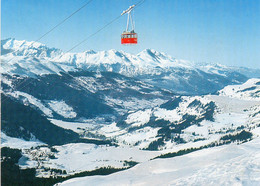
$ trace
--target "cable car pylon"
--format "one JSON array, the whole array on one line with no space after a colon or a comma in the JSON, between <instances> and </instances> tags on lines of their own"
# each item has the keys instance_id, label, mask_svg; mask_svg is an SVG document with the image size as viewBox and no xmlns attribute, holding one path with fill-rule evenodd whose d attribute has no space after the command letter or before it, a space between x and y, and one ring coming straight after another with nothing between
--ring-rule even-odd
<instances>
[{"instance_id":1,"label":"cable car pylon","mask_svg":"<svg viewBox=\"0 0 260 186\"><path fill-rule=\"evenodd\" d=\"M121 35L121 44L126 45L137 44L137 40L138 38L137 33L135 33L134 29L134 25L132 15L132 11L136 5L133 5L131 6L126 10L121 13L121 16L125 14L128 14L127 20L127 24L126 29ZM129 30L129 23L131 24L131 28L133 29Z\"/></svg>"}]
</instances>

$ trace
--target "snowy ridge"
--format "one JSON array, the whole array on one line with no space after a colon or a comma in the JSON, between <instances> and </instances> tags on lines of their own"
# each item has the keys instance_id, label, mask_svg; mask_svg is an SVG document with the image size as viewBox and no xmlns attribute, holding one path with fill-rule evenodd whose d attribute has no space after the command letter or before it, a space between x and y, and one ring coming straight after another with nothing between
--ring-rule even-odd
<instances>
[{"instance_id":1,"label":"snowy ridge","mask_svg":"<svg viewBox=\"0 0 260 186\"><path fill-rule=\"evenodd\" d=\"M43 104L42 104L40 100L34 97L33 96L23 92L17 91L13 91L15 92L7 92L7 94L17 99L21 99L25 105L29 105L30 104L35 107L42 111L46 116L51 117L53 116L52 110L51 110L48 108Z\"/></svg>"},{"instance_id":2,"label":"snowy ridge","mask_svg":"<svg viewBox=\"0 0 260 186\"><path fill-rule=\"evenodd\" d=\"M1 65L0 72L3 74L18 75L30 77L36 77L37 75L52 74L60 74L60 72L76 71L75 67L69 64L56 64L55 62L51 62L48 58L41 58L41 60L38 59L34 57L28 56L16 56L12 54L1 55Z\"/></svg>"},{"instance_id":3,"label":"snowy ridge","mask_svg":"<svg viewBox=\"0 0 260 186\"><path fill-rule=\"evenodd\" d=\"M227 85L243 83L251 76L260 76L260 71L243 68L244 69L229 67L218 64L214 65L206 64L198 64L188 61L174 58L167 54L150 49L146 49L135 55L121 51L117 51L113 49L105 51L100 51L96 52L92 50L79 53L65 53L58 49L48 47L40 43L35 42L19 41L12 39L2 40L1 48L2 52L1 60L2 62L0 72L4 74L25 76L28 77L37 77L38 75L55 74L60 74L68 72L88 71L105 72L115 72L130 77L138 78L144 81L161 88L173 90L178 93L189 95L197 95L215 92Z\"/></svg>"},{"instance_id":4,"label":"snowy ridge","mask_svg":"<svg viewBox=\"0 0 260 186\"><path fill-rule=\"evenodd\" d=\"M58 73L64 71L74 71L78 68L83 69L95 69L99 68L103 71L109 71L118 72L127 75L129 75L157 73L158 69L154 68L170 68L174 67L181 68L193 68L194 65L188 61L175 59L168 55L156 51L152 49L147 49L136 55L129 54L122 51L117 51L113 49L112 50L96 52L92 50L79 53L64 53L57 49L53 48L49 48L45 45L37 42L20 41L12 39L3 40L2 49L9 52L2 58L3 62L11 60L9 64L4 63L4 68L2 69L2 73L10 73L30 76L30 74L25 74L10 68L15 64L23 68L27 67L26 71L34 72L37 75L52 73ZM45 70L54 65L55 61L56 69L51 68L48 72ZM31 60L36 67L35 67L31 65ZM67 69L62 67L65 66L70 67ZM38 71L34 71L37 67ZM39 61L45 61L43 63ZM46 63L47 61L51 64Z\"/></svg>"},{"instance_id":5,"label":"snowy ridge","mask_svg":"<svg viewBox=\"0 0 260 186\"><path fill-rule=\"evenodd\" d=\"M219 95L223 96L227 96L233 98L243 99L250 100L256 100L260 101L260 79L256 78L251 78L253 79L249 79L248 81L241 85L232 85L228 86L223 89L219 91Z\"/></svg>"},{"instance_id":6,"label":"snowy ridge","mask_svg":"<svg viewBox=\"0 0 260 186\"><path fill-rule=\"evenodd\" d=\"M3 51L3 55L2 59L5 65L1 73L19 73L13 69L8 68L8 65L13 66L15 63L24 68L23 63L29 63L34 60L34 63L41 71L49 67L49 62L51 66L56 65L56 69L50 69L53 70L45 73L58 73L64 70L66 71L74 71L78 68L85 69L95 69L99 68L103 71L113 71L132 76L139 74L152 74L161 73L162 69L165 70L173 68L195 69L197 68L206 72L221 74L224 71L231 69L223 65L196 65L190 61L176 59L162 52L159 52L152 49L146 49L136 55L130 54L123 51L117 51L113 49L112 50L96 52L92 50L79 53L65 53L58 49L53 48L49 48L45 45L37 42L20 41L13 39L2 40L1 47ZM36 74L41 74L41 73L34 71L32 66L27 66L27 70L35 73ZM11 64L5 64L4 62L11 60ZM63 65L71 68L64 69ZM46 61L43 63L39 62L35 58L41 61ZM37 63L41 63L42 66L37 65ZM3 70L7 68L7 71Z\"/></svg>"},{"instance_id":7,"label":"snowy ridge","mask_svg":"<svg viewBox=\"0 0 260 186\"><path fill-rule=\"evenodd\" d=\"M23 40L21 41L13 39L5 39L7 40L2 40L1 45L1 49L5 51L11 50L14 55L19 56L27 56L38 57L42 58L47 57L51 58L56 56L57 55L61 54L61 52L59 49L51 48L50 48L45 45L41 43L32 41L30 42Z\"/></svg>"}]
</instances>

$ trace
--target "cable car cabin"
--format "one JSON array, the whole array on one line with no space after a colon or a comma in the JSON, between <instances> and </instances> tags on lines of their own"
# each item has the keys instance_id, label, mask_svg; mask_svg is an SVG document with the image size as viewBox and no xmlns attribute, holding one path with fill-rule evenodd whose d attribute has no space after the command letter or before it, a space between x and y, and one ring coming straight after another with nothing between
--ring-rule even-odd
<instances>
[{"instance_id":1,"label":"cable car cabin","mask_svg":"<svg viewBox=\"0 0 260 186\"><path fill-rule=\"evenodd\" d=\"M132 31L133 32L123 32L121 35L121 44L137 44L137 40L138 36L137 38L137 33L136 33Z\"/></svg>"}]
</instances>

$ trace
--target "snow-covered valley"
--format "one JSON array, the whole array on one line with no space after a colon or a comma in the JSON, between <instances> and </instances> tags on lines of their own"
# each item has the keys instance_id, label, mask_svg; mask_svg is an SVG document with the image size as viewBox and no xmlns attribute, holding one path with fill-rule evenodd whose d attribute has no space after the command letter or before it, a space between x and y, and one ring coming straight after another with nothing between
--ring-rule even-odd
<instances>
[{"instance_id":1,"label":"snow-covered valley","mask_svg":"<svg viewBox=\"0 0 260 186\"><path fill-rule=\"evenodd\" d=\"M27 142L23 143L20 139L8 137L3 132L2 137L2 145L9 147L22 149L22 153L23 157L20 163L20 168L36 168L38 177L47 177L55 175L71 175L85 171L92 171L103 167L124 168L128 168L135 164L145 165L149 162L155 162L158 160L150 160L161 155L169 153L177 153L185 149L198 148L207 148L224 144L229 143L233 146L249 140L258 141L259 135L260 113L260 103L256 98L255 90L248 89L248 85L251 81L251 86L259 88L260 79L251 79L243 85L234 86L234 89L246 90L246 99L244 96L237 98L226 94L227 87L219 91L219 95L189 96L175 96L168 102L164 102L157 106L150 105L153 108L146 108L126 112L122 118L122 120L114 121L110 124L101 119L88 119L83 122L62 121L62 120L49 118L50 122L65 129L69 129L80 135L83 139L106 140L112 141L113 143L104 145L80 143L70 143L60 146L49 146L39 141L37 145L34 138ZM53 169L66 171L66 174L57 174L49 171ZM184 122L188 114L193 116L192 121ZM244 130L252 137L241 138ZM71 108L67 111L74 113ZM112 145L116 143L119 147ZM225 145L226 150L229 145ZM181 178L181 182L186 183ZM159 131L167 131L163 133ZM134 163L129 165L129 162Z\"/></svg>"},{"instance_id":2,"label":"snow-covered valley","mask_svg":"<svg viewBox=\"0 0 260 186\"><path fill-rule=\"evenodd\" d=\"M61 182L69 178L73 178L61 184L68 185L211 185L215 183L219 185L231 184L256 185L260 183L259 177L260 165L259 159L260 119L260 78L260 71L251 69L227 67L219 64L213 65L208 64L200 65L183 60L176 59L166 54L149 49L143 51L136 55L114 50L95 52L89 51L82 53L64 53L57 49L50 48L40 43L8 39L2 41L1 90L2 105L1 118L2 127L1 136L1 147L4 151L1 161L18 167L21 171L31 170L37 179L54 179L54 183ZM103 174L108 176L89 176L81 178L72 177ZM18 162L8 162L15 155ZM116 171L120 172L108 175Z\"/></svg>"}]
</instances>

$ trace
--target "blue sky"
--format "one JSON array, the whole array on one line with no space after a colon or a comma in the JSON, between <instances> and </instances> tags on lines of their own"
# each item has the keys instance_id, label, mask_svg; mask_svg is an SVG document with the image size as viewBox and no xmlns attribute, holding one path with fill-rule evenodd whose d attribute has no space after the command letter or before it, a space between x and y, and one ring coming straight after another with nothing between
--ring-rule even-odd
<instances>
[{"instance_id":1,"label":"blue sky","mask_svg":"<svg viewBox=\"0 0 260 186\"><path fill-rule=\"evenodd\" d=\"M118 20L83 44L73 50L73 52L80 52L91 49L98 51L111 49L122 50L135 54L147 48L151 48L163 52L180 59L185 59L197 62L201 62L220 63L225 65L238 66L244 66L256 68L260 68L260 0L147 0L134 11L134 16L136 28L135 30L139 36L139 44L136 46L121 46L120 41L120 34L125 29L126 23L126 16L123 16ZM73 12L84 4L87 0L3 0L1 7L2 11L1 30L1 38L15 38L19 40L26 40L30 41L35 40ZM62 25L41 40L39 41L51 47L55 47L66 51L79 42L86 38L97 30L116 17L124 10L139 0L93 0L92 2Z\"/></svg>"}]
</instances>

